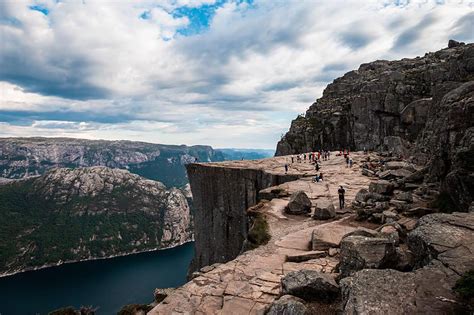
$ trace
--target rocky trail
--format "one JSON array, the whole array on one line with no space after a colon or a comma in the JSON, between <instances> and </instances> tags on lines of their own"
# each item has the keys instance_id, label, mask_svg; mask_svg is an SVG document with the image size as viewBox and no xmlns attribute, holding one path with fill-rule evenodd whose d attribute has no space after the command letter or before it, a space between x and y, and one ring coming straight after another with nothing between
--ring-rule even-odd
<instances>
[{"instance_id":1,"label":"rocky trail","mask_svg":"<svg viewBox=\"0 0 474 315\"><path fill-rule=\"evenodd\" d=\"M397 314L406 311L426 312L444 310L457 310L460 306L450 289L461 273L474 266L472 225L474 216L469 214L448 215L444 214L435 215L416 229L417 218L412 215L422 212L433 191L421 184L404 183L420 169L391 158L382 159L375 154L351 153L354 164L352 168L346 166L345 159L334 152L329 160L320 162L324 180L313 183L314 165L308 162L292 163L290 157L286 156L263 160L210 163L208 167L243 168L258 168L272 174L285 176L284 163L290 163L288 175L295 175L298 179L259 191L260 202L250 209L264 214L269 226L270 240L267 244L242 253L233 260L204 267L193 273L192 280L170 294L148 314L278 314L291 310L293 314L313 313L330 314L340 311L347 314L366 313L372 311ZM341 184L346 190L346 208L338 210L338 189ZM437 296L431 296L429 279L443 282ZM305 194L311 203L299 214L288 214L305 203L305 198L295 195ZM434 233L430 229L434 224L449 235L456 229L450 239L445 239L444 234ZM446 250L451 252L433 263L435 257ZM409 250L408 240L413 240L411 247L418 246L416 254ZM385 281L387 277L397 283L396 290ZM366 294L372 293L378 293L372 298L365 299ZM397 303L407 304L401 308L393 309ZM380 180L380 176L387 178L391 180ZM409 273L415 266L420 268ZM391 296L377 297L386 293Z\"/></svg>"}]
</instances>

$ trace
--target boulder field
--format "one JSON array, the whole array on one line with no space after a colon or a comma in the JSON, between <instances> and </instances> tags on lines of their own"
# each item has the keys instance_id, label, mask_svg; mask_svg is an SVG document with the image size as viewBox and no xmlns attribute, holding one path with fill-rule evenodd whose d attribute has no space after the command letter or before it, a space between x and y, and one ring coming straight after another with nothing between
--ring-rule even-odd
<instances>
[{"instance_id":1,"label":"boulder field","mask_svg":"<svg viewBox=\"0 0 474 315\"><path fill-rule=\"evenodd\" d=\"M347 167L343 158L333 151L330 160L319 162L325 180L318 182L313 181L314 165L308 161L292 164L289 155L256 161L241 161L203 164L193 167L223 168L219 172L242 170L246 173L259 172L272 174L270 184L280 177L288 181L259 190L251 208L265 217L271 239L254 250L242 251L229 261L214 262L193 272L188 283L176 289L148 314L266 314L330 314L336 312L347 314L388 313L392 314L415 313L446 313L469 311L469 304L458 296L452 288L463 273L474 268L474 256L472 252L474 215L470 213L432 213L440 210L430 206L439 194L439 187L432 187L423 183L405 180L419 171L420 167L393 157L384 157L374 153L352 152L353 167ZM334 209L334 217L318 218L315 214L321 205L331 205ZM387 179L380 179L388 169L407 169L406 177L397 176ZM289 211L289 203L296 200L304 209L307 204L306 197L311 203L309 211ZM339 209L337 190L341 184L345 189L346 208ZM290 165L288 172L283 169L286 162ZM367 176L365 170L370 168L372 173ZM245 248L243 239L241 249ZM412 209L430 209L425 211Z\"/></svg>"}]
</instances>

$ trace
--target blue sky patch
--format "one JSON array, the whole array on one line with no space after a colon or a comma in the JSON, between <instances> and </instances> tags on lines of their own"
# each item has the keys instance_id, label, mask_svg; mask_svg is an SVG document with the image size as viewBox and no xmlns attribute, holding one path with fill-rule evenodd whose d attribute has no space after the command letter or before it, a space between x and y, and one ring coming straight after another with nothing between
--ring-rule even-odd
<instances>
[{"instance_id":1,"label":"blue sky patch","mask_svg":"<svg viewBox=\"0 0 474 315\"><path fill-rule=\"evenodd\" d=\"M48 15L49 13L49 9L43 5L31 5L33 6L28 7L32 10L40 12L45 15Z\"/></svg>"},{"instance_id":2,"label":"blue sky patch","mask_svg":"<svg viewBox=\"0 0 474 315\"><path fill-rule=\"evenodd\" d=\"M214 4L210 5L203 5L199 7L189 7L185 6L175 9L172 13L174 18L179 18L186 17L189 19L189 23L186 27L178 29L177 32L182 35L187 36L198 34L208 29L210 25L215 14L215 11L229 1L223 0L217 0ZM235 2L239 3L237 4L246 3L252 5L254 0L240 0Z\"/></svg>"}]
</instances>

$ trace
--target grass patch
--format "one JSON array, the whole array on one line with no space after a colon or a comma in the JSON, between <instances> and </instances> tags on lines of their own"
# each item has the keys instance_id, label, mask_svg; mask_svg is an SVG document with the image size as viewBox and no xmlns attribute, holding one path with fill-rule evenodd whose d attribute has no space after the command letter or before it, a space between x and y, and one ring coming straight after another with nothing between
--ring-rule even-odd
<instances>
[{"instance_id":1,"label":"grass patch","mask_svg":"<svg viewBox=\"0 0 474 315\"><path fill-rule=\"evenodd\" d=\"M469 299L474 297L474 269L463 274L463 276L459 279L458 280L453 288L453 290L463 298L465 299Z\"/></svg>"},{"instance_id":2,"label":"grass patch","mask_svg":"<svg viewBox=\"0 0 474 315\"><path fill-rule=\"evenodd\" d=\"M457 208L453 200L450 195L446 192L441 192L436 198L436 199L431 202L430 207L436 208L440 210L440 212L446 213L450 213L454 212L458 209Z\"/></svg>"},{"instance_id":3,"label":"grass patch","mask_svg":"<svg viewBox=\"0 0 474 315\"><path fill-rule=\"evenodd\" d=\"M267 244L271 237L269 233L269 227L264 215L260 213L255 213L253 217L253 221L250 229L248 233L247 239L249 244L249 248L252 249L257 248L258 246Z\"/></svg>"}]
</instances>

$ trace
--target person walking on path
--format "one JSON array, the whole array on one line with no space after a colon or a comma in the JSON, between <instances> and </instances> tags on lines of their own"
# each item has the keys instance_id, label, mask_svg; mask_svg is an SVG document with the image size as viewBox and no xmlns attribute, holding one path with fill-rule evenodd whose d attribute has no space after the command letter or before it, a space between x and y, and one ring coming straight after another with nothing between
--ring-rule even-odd
<instances>
[{"instance_id":1,"label":"person walking on path","mask_svg":"<svg viewBox=\"0 0 474 315\"><path fill-rule=\"evenodd\" d=\"M288 164L285 164L284 166L285 170L285 174L287 174L288 170Z\"/></svg>"},{"instance_id":2,"label":"person walking on path","mask_svg":"<svg viewBox=\"0 0 474 315\"><path fill-rule=\"evenodd\" d=\"M339 189L338 188L339 201L340 209L343 209L345 205L344 194L345 196L345 190L342 185L341 185Z\"/></svg>"},{"instance_id":3,"label":"person walking on path","mask_svg":"<svg viewBox=\"0 0 474 315\"><path fill-rule=\"evenodd\" d=\"M351 157L349 160L349 166L351 169L353 165L353 161Z\"/></svg>"}]
</instances>

